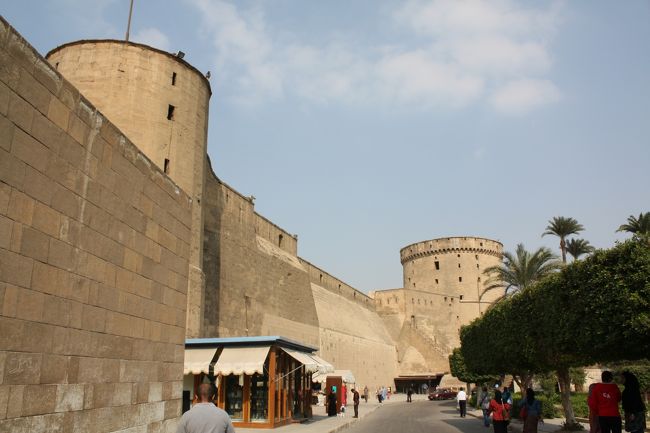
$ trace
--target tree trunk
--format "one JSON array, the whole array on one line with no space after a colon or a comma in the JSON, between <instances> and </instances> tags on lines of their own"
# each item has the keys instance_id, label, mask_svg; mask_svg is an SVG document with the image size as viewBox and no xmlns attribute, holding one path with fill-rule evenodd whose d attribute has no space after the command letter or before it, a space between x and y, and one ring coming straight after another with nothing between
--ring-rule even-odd
<instances>
[{"instance_id":1,"label":"tree trunk","mask_svg":"<svg viewBox=\"0 0 650 433\"><path fill-rule=\"evenodd\" d=\"M560 246L562 257L563 262L565 265L567 261L566 258L566 244L564 238L561 238L560 241Z\"/></svg>"},{"instance_id":2,"label":"tree trunk","mask_svg":"<svg viewBox=\"0 0 650 433\"><path fill-rule=\"evenodd\" d=\"M513 375L513 380L516 382L520 389L522 394L522 398L526 398L526 390L532 386L533 375L528 372L525 372L518 375Z\"/></svg>"},{"instance_id":3,"label":"tree trunk","mask_svg":"<svg viewBox=\"0 0 650 433\"><path fill-rule=\"evenodd\" d=\"M561 400L564 412L566 425L570 426L577 423L572 405L571 403L570 396L571 395L570 388L571 383L570 379L569 370L567 367L561 367L556 370L560 389Z\"/></svg>"}]
</instances>

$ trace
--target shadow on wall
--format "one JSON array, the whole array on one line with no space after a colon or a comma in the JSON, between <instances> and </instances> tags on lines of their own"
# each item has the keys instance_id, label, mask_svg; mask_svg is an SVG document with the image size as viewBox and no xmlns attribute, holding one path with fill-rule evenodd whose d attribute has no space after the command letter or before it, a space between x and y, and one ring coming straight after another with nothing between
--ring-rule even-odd
<instances>
[{"instance_id":1,"label":"shadow on wall","mask_svg":"<svg viewBox=\"0 0 650 433\"><path fill-rule=\"evenodd\" d=\"M204 310L203 323L200 332L200 337L218 337L218 328L221 270L221 253L220 238L222 217L225 197L218 178L212 169L210 158L206 155L204 207L204 221L203 268L205 276ZM213 203L217 205L208 205Z\"/></svg>"}]
</instances>

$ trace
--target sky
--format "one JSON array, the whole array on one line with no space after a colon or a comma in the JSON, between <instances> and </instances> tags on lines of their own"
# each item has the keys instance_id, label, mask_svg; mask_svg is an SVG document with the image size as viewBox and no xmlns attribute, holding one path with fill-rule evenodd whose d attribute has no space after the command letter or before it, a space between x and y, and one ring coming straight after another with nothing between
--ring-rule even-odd
<instances>
[{"instance_id":1,"label":"sky","mask_svg":"<svg viewBox=\"0 0 650 433\"><path fill-rule=\"evenodd\" d=\"M540 236L552 216L574 217L586 227L580 236L603 249L628 236L614 231L630 216L650 211L650 1L386 0L263 0L135 0L130 39L172 52L183 51L188 62L212 75L208 150L216 175L245 195L255 195L255 210L299 238L299 255L362 291L403 286L399 250L414 242L448 236L477 236L499 240L509 252L522 242L530 251L546 245L559 254L557 238ZM129 0L0 0L0 12L42 55L60 44L81 39L124 38Z\"/></svg>"}]
</instances>

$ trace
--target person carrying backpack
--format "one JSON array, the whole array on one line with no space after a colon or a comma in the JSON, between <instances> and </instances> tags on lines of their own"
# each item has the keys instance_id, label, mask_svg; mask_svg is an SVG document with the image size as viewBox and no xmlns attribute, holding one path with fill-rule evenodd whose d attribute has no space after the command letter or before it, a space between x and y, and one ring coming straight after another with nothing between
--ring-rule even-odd
<instances>
[{"instance_id":1,"label":"person carrying backpack","mask_svg":"<svg viewBox=\"0 0 650 433\"><path fill-rule=\"evenodd\" d=\"M481 395L478 401L479 407L481 408L483 415L483 422L485 427L490 427L490 410L489 412L490 404L490 396L488 391L487 386L483 386Z\"/></svg>"}]
</instances>

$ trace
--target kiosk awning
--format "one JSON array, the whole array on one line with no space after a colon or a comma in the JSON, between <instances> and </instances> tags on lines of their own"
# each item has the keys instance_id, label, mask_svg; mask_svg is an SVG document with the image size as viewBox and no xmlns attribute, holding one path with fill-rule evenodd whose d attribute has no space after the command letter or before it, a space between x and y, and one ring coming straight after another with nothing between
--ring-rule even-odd
<instances>
[{"instance_id":1,"label":"kiosk awning","mask_svg":"<svg viewBox=\"0 0 650 433\"><path fill-rule=\"evenodd\" d=\"M319 374L327 373L335 371L333 365L324 360L318 356L314 354L309 354L309 356L315 360L318 363L319 367Z\"/></svg>"},{"instance_id":2,"label":"kiosk awning","mask_svg":"<svg viewBox=\"0 0 650 433\"><path fill-rule=\"evenodd\" d=\"M338 376L341 377L343 382L350 384L355 384L356 380L353 374L350 370L335 370L329 373L323 374L320 373L312 377L312 382L316 382L325 383L328 377L334 377Z\"/></svg>"},{"instance_id":3,"label":"kiosk awning","mask_svg":"<svg viewBox=\"0 0 650 433\"><path fill-rule=\"evenodd\" d=\"M240 375L242 374L251 375L255 373L263 374L264 368L264 364L270 348L268 345L264 347L225 347L214 367L214 375L221 374L225 376L231 374Z\"/></svg>"},{"instance_id":4,"label":"kiosk awning","mask_svg":"<svg viewBox=\"0 0 650 433\"><path fill-rule=\"evenodd\" d=\"M307 373L313 373L319 371L321 367L319 363L307 353L298 351L293 349L285 348L283 346L282 350L284 351L300 363L304 365Z\"/></svg>"},{"instance_id":5,"label":"kiosk awning","mask_svg":"<svg viewBox=\"0 0 650 433\"><path fill-rule=\"evenodd\" d=\"M209 373L209 367L218 348L186 348L184 355L184 375L191 374Z\"/></svg>"}]
</instances>

